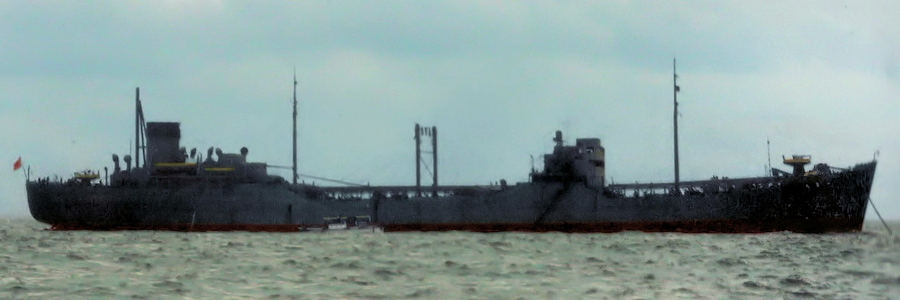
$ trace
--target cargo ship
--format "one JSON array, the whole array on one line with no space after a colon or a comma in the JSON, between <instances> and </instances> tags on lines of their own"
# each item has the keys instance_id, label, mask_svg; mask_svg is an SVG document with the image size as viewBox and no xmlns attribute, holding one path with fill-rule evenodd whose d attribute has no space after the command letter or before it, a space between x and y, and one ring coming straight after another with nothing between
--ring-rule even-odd
<instances>
[{"instance_id":1,"label":"cargo ship","mask_svg":"<svg viewBox=\"0 0 900 300\"><path fill-rule=\"evenodd\" d=\"M877 163L874 159L848 168L837 168L820 163L807 170L811 156L795 155L782 159L791 171L770 168L770 176L747 178L718 178L696 181L679 181L677 166L677 83L675 87L675 181L670 183L642 184L607 184L605 150L598 138L581 138L565 145L561 131L556 131L552 152L543 156L543 170L532 169L528 181L510 184L504 181L486 186L456 186L438 185L435 167L431 186L423 186L418 164L415 186L319 186L297 183L296 144L296 79L294 85L294 152L291 181L268 173L270 168L287 168L249 160L249 149L243 148L233 154L211 147L203 154L180 146L181 124L173 122L145 122L139 90L136 89L135 156L112 156L112 169L78 172L70 179L26 178L26 185L29 208L33 217L56 230L270 231L285 232L347 227L336 223L364 220L365 226L377 226L386 231L442 231L457 230L481 232L514 231L608 232L629 231L706 233L749 233L783 231L809 233L861 231ZM420 145L423 138L432 138L433 166L437 166L437 128L415 125L416 163L422 163Z\"/></svg>"}]
</instances>

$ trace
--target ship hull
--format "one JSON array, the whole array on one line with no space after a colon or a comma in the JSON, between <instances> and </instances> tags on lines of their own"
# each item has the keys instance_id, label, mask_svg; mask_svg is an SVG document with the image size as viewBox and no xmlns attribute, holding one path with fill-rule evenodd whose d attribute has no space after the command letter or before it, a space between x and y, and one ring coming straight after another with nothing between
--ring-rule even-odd
<instances>
[{"instance_id":1,"label":"ship hull","mask_svg":"<svg viewBox=\"0 0 900 300\"><path fill-rule=\"evenodd\" d=\"M69 230L164 230L187 231L297 231L305 227L322 227L326 225L325 217L366 215L369 211L368 202L359 200L316 200L283 184L202 183L173 186L127 186L117 187L72 185L34 182L27 185L30 211L36 220L52 225L52 229Z\"/></svg>"},{"instance_id":2,"label":"ship hull","mask_svg":"<svg viewBox=\"0 0 900 300\"><path fill-rule=\"evenodd\" d=\"M509 231L613 232L624 231L711 233L750 233L784 231L807 233L842 232L861 231L875 169L873 161L836 174L782 179L733 187L727 191L674 196L670 195L646 195L635 197L610 197L602 191L578 184L552 183L517 186L486 197L472 198L419 199L381 203L375 207L388 212L377 214L385 231L428 231L461 230L482 232Z\"/></svg>"},{"instance_id":3,"label":"ship hull","mask_svg":"<svg viewBox=\"0 0 900 300\"><path fill-rule=\"evenodd\" d=\"M292 232L307 227L327 227L326 217L370 215L373 222L387 231L438 231L459 230L481 232L512 231L610 232L627 231L711 233L749 233L783 231L810 233L860 231L862 227L875 168L873 162L859 165L840 173L823 176L772 179L766 186L737 186L727 191L677 195L646 195L627 197L577 182L544 182L524 183L476 195L444 195L437 197L388 198L374 193L368 198L338 199L316 196L288 184L258 183L201 183L167 186L91 186L33 181L27 184L29 207L34 218L59 230L110 230L251 231Z\"/></svg>"}]
</instances>

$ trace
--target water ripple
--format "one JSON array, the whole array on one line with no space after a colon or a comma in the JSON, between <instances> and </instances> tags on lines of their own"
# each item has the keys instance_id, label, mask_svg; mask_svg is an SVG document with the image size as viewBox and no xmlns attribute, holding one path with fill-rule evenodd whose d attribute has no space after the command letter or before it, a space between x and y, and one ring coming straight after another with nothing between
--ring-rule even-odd
<instances>
[{"instance_id":1,"label":"water ripple","mask_svg":"<svg viewBox=\"0 0 900 300\"><path fill-rule=\"evenodd\" d=\"M531 299L540 298L573 299L661 298L692 299L747 298L832 298L836 299L875 298L900 294L900 240L879 231L850 234L805 235L781 233L747 235L646 233L630 232L612 234L512 233L485 234L460 232L391 234L350 231L291 234L256 233L94 232L57 232L41 230L44 226L32 221L20 221L0 229L0 293L2 299L33 298L120 298L153 299L167 294L185 298L354 299Z\"/></svg>"}]
</instances>

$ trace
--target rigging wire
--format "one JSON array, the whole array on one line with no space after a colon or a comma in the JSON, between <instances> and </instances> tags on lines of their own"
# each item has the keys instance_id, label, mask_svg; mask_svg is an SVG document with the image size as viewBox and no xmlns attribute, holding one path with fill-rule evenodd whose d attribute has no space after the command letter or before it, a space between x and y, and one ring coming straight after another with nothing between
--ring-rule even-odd
<instances>
[{"instance_id":1,"label":"rigging wire","mask_svg":"<svg viewBox=\"0 0 900 300\"><path fill-rule=\"evenodd\" d=\"M322 177L312 175L297 173L296 176L299 177L303 177L330 182L352 186L368 186L368 185L350 182L341 180ZM265 165L269 168L285 169L292 170L292 167L283 166L269 165Z\"/></svg>"}]
</instances>

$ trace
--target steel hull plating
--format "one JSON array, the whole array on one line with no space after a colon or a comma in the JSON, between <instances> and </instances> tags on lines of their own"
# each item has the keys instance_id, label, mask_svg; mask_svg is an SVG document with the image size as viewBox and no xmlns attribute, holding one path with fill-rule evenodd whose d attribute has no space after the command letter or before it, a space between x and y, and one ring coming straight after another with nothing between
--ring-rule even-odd
<instances>
[{"instance_id":1,"label":"steel hull plating","mask_svg":"<svg viewBox=\"0 0 900 300\"><path fill-rule=\"evenodd\" d=\"M543 182L525 183L476 195L455 195L393 199L374 192L371 197L345 200L312 196L299 187L283 183L201 183L171 186L91 186L35 181L27 183L29 207L35 219L52 225L53 229L218 231L223 230L267 231L297 231L304 227L325 227L325 217L370 215L373 222L388 231L429 231L462 230L483 232L510 231L613 232L628 230L659 232L702 232L747 233L781 231L808 232L844 232L861 230L875 169L875 161L835 174L794 178L774 178L765 186L735 186L733 190L681 195L650 195L627 197L577 182Z\"/></svg>"},{"instance_id":2,"label":"steel hull plating","mask_svg":"<svg viewBox=\"0 0 900 300\"><path fill-rule=\"evenodd\" d=\"M875 167L875 162L856 166L851 170L831 176L790 178L775 182L770 186L737 186L734 190L717 193L678 196L654 195L639 197L607 197L599 190L576 184L537 184L509 189L487 197L468 198L415 199L377 203L379 222L386 231L415 231L462 230L483 232L512 231L613 232L629 230L655 232L730 233L748 233L786 231L810 233L860 231L863 223Z\"/></svg>"},{"instance_id":3,"label":"steel hull plating","mask_svg":"<svg viewBox=\"0 0 900 300\"><path fill-rule=\"evenodd\" d=\"M296 231L303 227L323 225L324 217L346 215L363 215L369 212L365 201L312 200L294 191L286 184L226 184L204 183L175 187L144 186L132 187L83 186L46 183L28 183L29 206L33 217L39 221L50 224L56 229L116 230L125 229L150 230L211 231L243 230L248 231Z\"/></svg>"}]
</instances>

